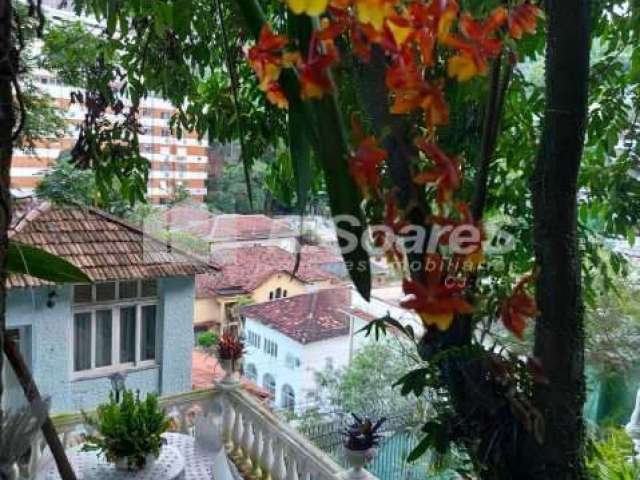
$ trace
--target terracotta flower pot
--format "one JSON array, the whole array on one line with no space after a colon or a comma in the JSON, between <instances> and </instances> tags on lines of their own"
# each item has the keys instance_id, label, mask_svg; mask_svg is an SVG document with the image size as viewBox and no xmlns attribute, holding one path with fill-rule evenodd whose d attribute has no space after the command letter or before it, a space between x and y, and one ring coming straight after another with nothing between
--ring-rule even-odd
<instances>
[{"instance_id":1,"label":"terracotta flower pot","mask_svg":"<svg viewBox=\"0 0 640 480\"><path fill-rule=\"evenodd\" d=\"M354 480L371 478L370 476L364 468L374 457L376 451L374 447L366 450L352 450L345 447L345 455L351 467L347 478Z\"/></svg>"}]
</instances>

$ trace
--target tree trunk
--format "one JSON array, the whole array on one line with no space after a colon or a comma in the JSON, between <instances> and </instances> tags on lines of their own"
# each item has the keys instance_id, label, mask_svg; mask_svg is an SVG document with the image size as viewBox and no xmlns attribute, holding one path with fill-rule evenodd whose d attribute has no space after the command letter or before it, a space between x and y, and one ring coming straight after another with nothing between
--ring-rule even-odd
<instances>
[{"instance_id":1,"label":"tree trunk","mask_svg":"<svg viewBox=\"0 0 640 480\"><path fill-rule=\"evenodd\" d=\"M12 53L13 53L11 32L12 22L12 9L10 0L0 0L0 352L2 352L4 344L6 295L5 285L6 269L6 256L8 240L8 231L11 213L9 189L10 183L10 168L12 156L12 136L15 125L15 119L12 94L12 82L13 76ZM4 359L0 353L0 430L2 423L2 410L3 386L1 373L3 369Z\"/></svg>"},{"instance_id":2,"label":"tree trunk","mask_svg":"<svg viewBox=\"0 0 640 480\"><path fill-rule=\"evenodd\" d=\"M546 429L545 441L530 458L531 477L557 480L586 478L584 467L584 430L582 414L585 397L584 362L584 334L579 255L577 236L577 182L583 148L587 116L590 40L590 0L546 0L546 11L548 22L546 67L546 107L540 148L532 180L534 219L534 247L539 273L537 281L537 302L541 313L536 325L534 354L541 361L550 383L536 386L533 401L544 417Z\"/></svg>"}]
</instances>

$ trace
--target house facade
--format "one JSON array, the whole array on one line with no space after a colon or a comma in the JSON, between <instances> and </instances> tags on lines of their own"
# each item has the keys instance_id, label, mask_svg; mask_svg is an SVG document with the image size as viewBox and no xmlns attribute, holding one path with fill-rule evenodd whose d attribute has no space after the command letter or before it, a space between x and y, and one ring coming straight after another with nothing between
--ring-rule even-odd
<instances>
[{"instance_id":1,"label":"house facade","mask_svg":"<svg viewBox=\"0 0 640 480\"><path fill-rule=\"evenodd\" d=\"M210 330L221 331L227 328L240 329L240 318L238 308L244 303L260 303L311 292L320 289L334 287L339 280L328 272L305 261L301 262L295 274L295 255L279 247L257 245L253 246L218 250L212 254L211 260L219 269L218 273L198 275L197 284L194 326L196 330Z\"/></svg>"},{"instance_id":2,"label":"house facade","mask_svg":"<svg viewBox=\"0 0 640 480\"><path fill-rule=\"evenodd\" d=\"M162 244L146 237L138 229L95 209L54 207L45 203L16 216L18 220L11 232L12 240L41 248L64 258L84 271L95 282L91 284L53 285L25 275L11 275L7 282L7 326L10 336L17 342L43 396L50 397L52 413L63 413L90 409L106 400L112 388L110 376L116 373L124 374L126 387L142 393L174 394L191 390L191 356L193 344L193 318L196 274L208 268L196 260L173 251L167 252ZM24 402L24 396L11 371L7 369L4 373L8 388L7 407L15 407Z\"/></svg>"},{"instance_id":3,"label":"house facade","mask_svg":"<svg viewBox=\"0 0 640 480\"><path fill-rule=\"evenodd\" d=\"M363 333L356 333L374 317L361 310L353 307L350 288L333 288L271 301L242 308L241 312L244 319L244 333L247 349L244 361L244 375L271 393L276 409L294 410L309 403L309 395L316 389L315 372L329 366L337 368L347 366L356 350L367 340Z\"/></svg>"}]
</instances>

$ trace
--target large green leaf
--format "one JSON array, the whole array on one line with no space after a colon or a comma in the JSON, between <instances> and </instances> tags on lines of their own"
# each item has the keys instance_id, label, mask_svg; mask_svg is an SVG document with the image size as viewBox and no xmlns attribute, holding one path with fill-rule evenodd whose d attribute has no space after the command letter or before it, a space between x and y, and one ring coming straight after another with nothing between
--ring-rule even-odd
<instances>
[{"instance_id":1,"label":"large green leaf","mask_svg":"<svg viewBox=\"0 0 640 480\"><path fill-rule=\"evenodd\" d=\"M7 271L11 273L29 275L47 281L55 283L92 283L91 279L77 267L69 262L60 257L38 248L28 245L12 241L10 241L7 256Z\"/></svg>"}]
</instances>

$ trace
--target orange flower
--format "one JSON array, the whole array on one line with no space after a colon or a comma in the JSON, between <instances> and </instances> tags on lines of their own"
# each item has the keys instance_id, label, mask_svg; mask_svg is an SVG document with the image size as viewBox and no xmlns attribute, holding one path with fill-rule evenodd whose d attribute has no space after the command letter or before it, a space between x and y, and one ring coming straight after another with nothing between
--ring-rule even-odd
<instances>
[{"instance_id":1,"label":"orange flower","mask_svg":"<svg viewBox=\"0 0 640 480\"><path fill-rule=\"evenodd\" d=\"M328 70L336 60L336 56L332 53L316 55L310 60L299 67L299 77L301 85L301 99L321 99L325 94L333 92L333 87Z\"/></svg>"},{"instance_id":2,"label":"orange flower","mask_svg":"<svg viewBox=\"0 0 640 480\"><path fill-rule=\"evenodd\" d=\"M533 275L528 275L519 281L512 293L504 302L501 308L500 314L502 322L506 328L519 338L522 339L527 324L527 320L534 317L539 314L535 300L525 289L526 285L534 279Z\"/></svg>"},{"instance_id":3,"label":"orange flower","mask_svg":"<svg viewBox=\"0 0 640 480\"><path fill-rule=\"evenodd\" d=\"M391 113L398 114L410 113L419 108L425 112L425 122L428 128L448 123L449 117L449 108L445 100L442 88L442 83L430 84L424 81L415 63L411 52L407 49L403 49L386 72L386 83L393 98L393 103L390 108Z\"/></svg>"},{"instance_id":4,"label":"orange flower","mask_svg":"<svg viewBox=\"0 0 640 480\"><path fill-rule=\"evenodd\" d=\"M364 138L360 143L356 152L352 157L349 164L349 170L356 183L365 197L373 194L377 192L380 182L380 174L379 170L387 156L386 150L380 148L376 139L372 136Z\"/></svg>"},{"instance_id":5,"label":"orange flower","mask_svg":"<svg viewBox=\"0 0 640 480\"><path fill-rule=\"evenodd\" d=\"M394 197L390 194L387 198L385 206L385 216L384 225L390 229L394 233L394 237L391 242L390 248L385 250L385 255L389 263L393 265L399 265L402 263L403 255L399 248L394 238L400 234L401 230L408 224L399 218L399 212ZM387 241L387 233L383 230L376 230L372 233L375 247L383 247Z\"/></svg>"},{"instance_id":6,"label":"orange flower","mask_svg":"<svg viewBox=\"0 0 640 480\"><path fill-rule=\"evenodd\" d=\"M443 267L444 262L439 254L428 254L425 258L425 283L407 279L403 280L403 292L412 297L401 302L402 307L414 310L419 315L426 326L435 326L443 332L449 328L456 314L467 314L472 312L473 308L462 296L463 286L458 282L448 282L448 272Z\"/></svg>"},{"instance_id":7,"label":"orange flower","mask_svg":"<svg viewBox=\"0 0 640 480\"><path fill-rule=\"evenodd\" d=\"M508 20L509 33L512 38L517 39L521 39L524 33L536 34L537 20L542 14L542 10L538 7L527 3L525 3L512 9L510 12Z\"/></svg>"},{"instance_id":8,"label":"orange flower","mask_svg":"<svg viewBox=\"0 0 640 480\"><path fill-rule=\"evenodd\" d=\"M282 51L288 43L288 38L283 35L275 35L267 23L262 27L258 41L248 52L248 58L249 62L259 79L262 89L266 90L268 86L279 78L282 66Z\"/></svg>"},{"instance_id":9,"label":"orange flower","mask_svg":"<svg viewBox=\"0 0 640 480\"><path fill-rule=\"evenodd\" d=\"M433 216L429 217L429 223L439 225L445 227L450 225L454 229L447 231L438 236L440 245L448 245L451 238L451 233L457 228L466 227L471 231L479 232L475 240L465 238L460 238L460 244L456 247L470 250L464 255L455 252L454 257L455 263L459 265L465 262L472 262L473 265L478 265L484 260L484 256L482 243L486 238L482 223L473 219L468 204L464 202L461 202L456 205L456 209L459 213L461 218L458 220L442 216Z\"/></svg>"},{"instance_id":10,"label":"orange flower","mask_svg":"<svg viewBox=\"0 0 640 480\"><path fill-rule=\"evenodd\" d=\"M355 0L358 21L362 23L372 25L376 31L382 31L384 23L386 18L394 13L393 7L397 0Z\"/></svg>"},{"instance_id":11,"label":"orange flower","mask_svg":"<svg viewBox=\"0 0 640 480\"><path fill-rule=\"evenodd\" d=\"M446 202L450 201L454 192L460 188L462 175L461 172L461 164L459 158L450 158L436 145L423 139L416 142L417 147L422 151L434 162L434 166L430 169L417 175L414 179L415 183L421 185L429 183L435 184L437 190L436 199L437 203L441 206Z\"/></svg>"},{"instance_id":12,"label":"orange flower","mask_svg":"<svg viewBox=\"0 0 640 480\"><path fill-rule=\"evenodd\" d=\"M499 7L482 23L475 20L467 13L463 15L460 21L460 29L464 38L449 33L443 38L443 42L450 47L456 49L459 53L450 58L448 66L448 74L462 82L467 81L479 74L482 75L486 74L488 67L488 59L497 57L500 53L502 48L502 41L494 36L495 32L507 22L508 16L506 9Z\"/></svg>"},{"instance_id":13,"label":"orange flower","mask_svg":"<svg viewBox=\"0 0 640 480\"><path fill-rule=\"evenodd\" d=\"M268 85L266 91L266 95L268 100L273 104L279 108L284 109L288 108L288 100L286 96L284 91L281 86L278 82L273 82Z\"/></svg>"},{"instance_id":14,"label":"orange flower","mask_svg":"<svg viewBox=\"0 0 640 480\"><path fill-rule=\"evenodd\" d=\"M428 3L421 1L414 1L409 4L407 11L408 16L414 29L414 38L421 52L423 64L427 67L432 66L434 62L434 51L437 39L443 40L448 34L454 21L457 17L459 12L459 6L456 0L433 0Z\"/></svg>"}]
</instances>

